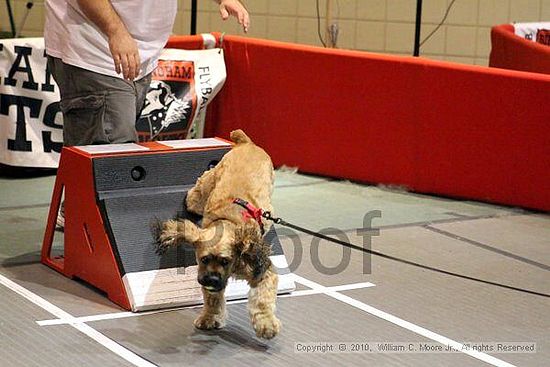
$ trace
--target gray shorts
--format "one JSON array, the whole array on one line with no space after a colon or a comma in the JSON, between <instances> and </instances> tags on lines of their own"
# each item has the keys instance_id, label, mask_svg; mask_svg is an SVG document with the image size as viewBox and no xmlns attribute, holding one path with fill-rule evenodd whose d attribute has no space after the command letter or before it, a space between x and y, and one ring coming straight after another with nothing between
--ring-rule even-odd
<instances>
[{"instance_id":1,"label":"gray shorts","mask_svg":"<svg viewBox=\"0 0 550 367\"><path fill-rule=\"evenodd\" d=\"M103 75L64 63L58 58L48 56L48 66L60 90L61 98L60 106L64 121L63 136L64 146L136 142L137 138L135 125L144 103L151 79L151 74L133 82L114 77Z\"/></svg>"}]
</instances>

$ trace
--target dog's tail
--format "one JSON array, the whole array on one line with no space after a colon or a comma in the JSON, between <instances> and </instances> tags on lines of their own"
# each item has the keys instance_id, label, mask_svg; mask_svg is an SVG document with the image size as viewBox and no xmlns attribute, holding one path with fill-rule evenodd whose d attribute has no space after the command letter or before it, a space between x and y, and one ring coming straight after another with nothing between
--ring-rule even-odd
<instances>
[{"instance_id":1,"label":"dog's tail","mask_svg":"<svg viewBox=\"0 0 550 367\"><path fill-rule=\"evenodd\" d=\"M231 140L237 144L252 143L252 140L240 129L231 132L230 135Z\"/></svg>"}]
</instances>

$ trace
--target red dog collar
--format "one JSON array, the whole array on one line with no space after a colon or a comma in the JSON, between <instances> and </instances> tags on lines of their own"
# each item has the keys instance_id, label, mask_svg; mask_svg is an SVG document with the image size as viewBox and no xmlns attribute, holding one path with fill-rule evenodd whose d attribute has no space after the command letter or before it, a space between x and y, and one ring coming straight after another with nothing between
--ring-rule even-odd
<instances>
[{"instance_id":1,"label":"red dog collar","mask_svg":"<svg viewBox=\"0 0 550 367\"><path fill-rule=\"evenodd\" d=\"M264 228L262 220L263 212L262 208L257 208L250 203L244 200L239 198L234 198L233 203L238 205L246 209L241 212L244 220L253 219L259 224L262 235L264 234Z\"/></svg>"}]
</instances>

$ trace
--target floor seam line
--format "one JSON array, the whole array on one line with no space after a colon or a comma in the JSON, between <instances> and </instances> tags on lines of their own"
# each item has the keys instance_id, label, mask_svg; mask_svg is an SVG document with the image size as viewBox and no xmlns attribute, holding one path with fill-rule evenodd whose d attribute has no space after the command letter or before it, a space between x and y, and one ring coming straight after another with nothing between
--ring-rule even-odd
<instances>
[{"instance_id":1,"label":"floor seam line","mask_svg":"<svg viewBox=\"0 0 550 367\"><path fill-rule=\"evenodd\" d=\"M305 187L322 185L332 183L334 183L334 181L328 181L324 182L316 182L312 183L296 184L278 185L274 185L274 189L285 189L290 188Z\"/></svg>"},{"instance_id":2,"label":"floor seam line","mask_svg":"<svg viewBox=\"0 0 550 367\"><path fill-rule=\"evenodd\" d=\"M356 228L350 228L342 230L338 230L339 233L343 233L347 234L353 232L360 231L364 232L367 231L386 230L408 228L415 227L422 228L426 226L445 224L458 223L470 221L480 220L487 219L491 219L514 216L519 215L528 215L530 214L521 214L497 215L480 216L474 217L466 217L468 216L453 218L430 221L415 222L409 223L391 225L375 226L368 228L364 228L360 227ZM310 236L310 235L298 233L294 236L285 236L287 237ZM324 234L330 235L336 233L336 231L328 231ZM286 228L280 225L274 225L280 228Z\"/></svg>"},{"instance_id":3,"label":"floor seam line","mask_svg":"<svg viewBox=\"0 0 550 367\"><path fill-rule=\"evenodd\" d=\"M496 253L509 258L534 266L544 270L550 271L550 266L510 252L492 246L478 241L473 240L463 236L428 225L427 224L424 228L433 232L452 239L457 240L464 243L478 247L491 252Z\"/></svg>"}]
</instances>

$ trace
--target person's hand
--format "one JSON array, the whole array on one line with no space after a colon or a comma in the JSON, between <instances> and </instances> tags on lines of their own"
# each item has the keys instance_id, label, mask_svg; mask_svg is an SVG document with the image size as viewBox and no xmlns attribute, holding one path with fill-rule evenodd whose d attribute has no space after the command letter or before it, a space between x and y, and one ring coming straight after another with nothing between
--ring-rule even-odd
<instances>
[{"instance_id":1,"label":"person's hand","mask_svg":"<svg viewBox=\"0 0 550 367\"><path fill-rule=\"evenodd\" d=\"M250 20L248 12L242 3L238 0L220 0L219 3L220 14L223 20L227 20L230 15L237 18L238 22L243 28L244 32L248 32L250 24Z\"/></svg>"},{"instance_id":2,"label":"person's hand","mask_svg":"<svg viewBox=\"0 0 550 367\"><path fill-rule=\"evenodd\" d=\"M136 42L125 28L121 27L121 28L109 35L109 47L114 61L115 69L118 74L122 73L124 79L132 81L139 75L141 63L138 48Z\"/></svg>"}]
</instances>

